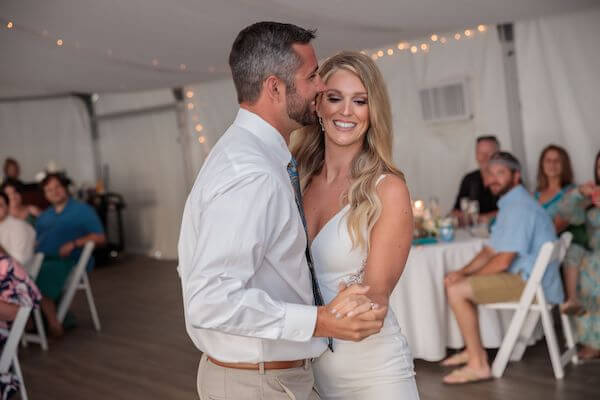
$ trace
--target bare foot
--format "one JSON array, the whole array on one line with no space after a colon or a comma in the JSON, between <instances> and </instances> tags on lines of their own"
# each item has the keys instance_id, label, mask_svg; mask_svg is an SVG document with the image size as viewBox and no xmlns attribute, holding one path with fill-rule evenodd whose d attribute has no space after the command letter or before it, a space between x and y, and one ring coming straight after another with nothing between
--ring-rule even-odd
<instances>
[{"instance_id":1,"label":"bare foot","mask_svg":"<svg viewBox=\"0 0 600 400\"><path fill-rule=\"evenodd\" d=\"M54 324L49 323L48 326L48 332L50 337L55 338L59 338L63 336L64 334L64 329L62 325L63 324L58 323Z\"/></svg>"},{"instance_id":2,"label":"bare foot","mask_svg":"<svg viewBox=\"0 0 600 400\"><path fill-rule=\"evenodd\" d=\"M492 378L491 372L489 367L482 369L475 369L466 365L464 368L456 369L449 374L444 377L443 380L444 383L453 385L480 382L491 380Z\"/></svg>"},{"instance_id":3,"label":"bare foot","mask_svg":"<svg viewBox=\"0 0 600 400\"><path fill-rule=\"evenodd\" d=\"M440 365L447 367L452 366L458 366L462 365L467 364L468 360L468 354L466 350L463 350L463 351L455 354L447 358L440 363Z\"/></svg>"},{"instance_id":4,"label":"bare foot","mask_svg":"<svg viewBox=\"0 0 600 400\"><path fill-rule=\"evenodd\" d=\"M600 358L600 349L596 349L588 346L583 346L579 352L578 353L578 357L585 361L593 360L596 359Z\"/></svg>"}]
</instances>

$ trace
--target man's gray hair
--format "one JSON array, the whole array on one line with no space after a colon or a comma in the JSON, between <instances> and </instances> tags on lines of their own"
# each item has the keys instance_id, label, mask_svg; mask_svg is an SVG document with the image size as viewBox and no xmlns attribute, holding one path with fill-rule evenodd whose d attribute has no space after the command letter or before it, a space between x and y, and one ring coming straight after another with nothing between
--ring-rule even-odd
<instances>
[{"instance_id":1,"label":"man's gray hair","mask_svg":"<svg viewBox=\"0 0 600 400\"><path fill-rule=\"evenodd\" d=\"M295 92L294 77L295 73L302 63L298 54L292 48L293 44L307 44L316 37L315 30L307 30L296 25L273 22L259 22L247 27L240 32L234 42L229 57L229 63L237 93L239 103L246 102L253 103L258 99L265 79L272 75L276 76L285 82L286 86L291 93Z\"/></svg>"}]
</instances>

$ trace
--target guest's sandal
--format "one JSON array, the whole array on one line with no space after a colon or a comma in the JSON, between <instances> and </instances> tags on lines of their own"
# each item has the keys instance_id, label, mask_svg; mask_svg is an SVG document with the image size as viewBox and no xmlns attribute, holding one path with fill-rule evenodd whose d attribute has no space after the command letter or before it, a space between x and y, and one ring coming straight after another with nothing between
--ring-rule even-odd
<instances>
[{"instance_id":1,"label":"guest's sandal","mask_svg":"<svg viewBox=\"0 0 600 400\"><path fill-rule=\"evenodd\" d=\"M443 378L443 383L451 385L466 384L477 383L492 380L493 378L492 374L481 376L479 375L468 367L464 367L459 369L456 369L449 374Z\"/></svg>"},{"instance_id":2,"label":"guest's sandal","mask_svg":"<svg viewBox=\"0 0 600 400\"><path fill-rule=\"evenodd\" d=\"M451 367L463 365L467 363L468 361L468 355L467 353L463 351L455 354L447 358L441 362L439 364L445 367Z\"/></svg>"}]
</instances>

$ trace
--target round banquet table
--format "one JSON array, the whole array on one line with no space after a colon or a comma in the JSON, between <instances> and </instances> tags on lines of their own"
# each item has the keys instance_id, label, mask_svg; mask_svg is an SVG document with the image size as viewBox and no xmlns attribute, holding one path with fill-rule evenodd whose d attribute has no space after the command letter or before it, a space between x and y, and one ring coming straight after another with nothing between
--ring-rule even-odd
<instances>
[{"instance_id":1,"label":"round banquet table","mask_svg":"<svg viewBox=\"0 0 600 400\"><path fill-rule=\"evenodd\" d=\"M458 230L454 241L447 243L442 242L412 247L403 274L390 298L390 308L394 312L411 348L413 357L430 361L438 361L446 357L446 348L458 349L463 347L464 343L455 318L446 298L443 280L447 273L461 268L469 262L483 247L487 239L474 237L465 231ZM512 316L511 311L497 311L479 308L480 330L484 347L489 348L498 348Z\"/></svg>"}]
</instances>

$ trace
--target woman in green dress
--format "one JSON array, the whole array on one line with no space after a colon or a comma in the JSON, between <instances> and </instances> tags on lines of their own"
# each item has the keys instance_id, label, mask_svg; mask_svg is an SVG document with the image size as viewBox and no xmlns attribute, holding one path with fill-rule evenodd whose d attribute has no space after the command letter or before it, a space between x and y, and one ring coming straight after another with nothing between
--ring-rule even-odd
<instances>
[{"instance_id":1,"label":"woman in green dress","mask_svg":"<svg viewBox=\"0 0 600 400\"><path fill-rule=\"evenodd\" d=\"M560 309L565 313L576 315L577 340L583 346L579 354L582 359L600 358L600 151L596 157L594 167L595 182L589 182L566 194L560 204L558 215L572 224L585 224L588 237L587 248L577 244L572 244L569 248L564 262L567 299Z\"/></svg>"}]
</instances>

